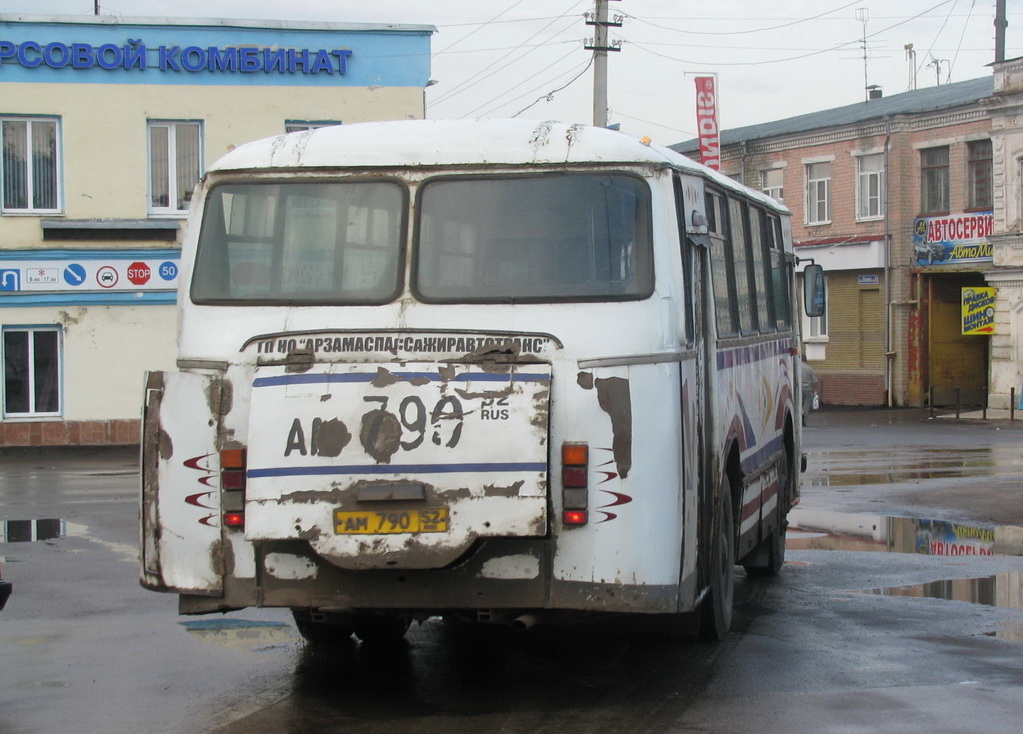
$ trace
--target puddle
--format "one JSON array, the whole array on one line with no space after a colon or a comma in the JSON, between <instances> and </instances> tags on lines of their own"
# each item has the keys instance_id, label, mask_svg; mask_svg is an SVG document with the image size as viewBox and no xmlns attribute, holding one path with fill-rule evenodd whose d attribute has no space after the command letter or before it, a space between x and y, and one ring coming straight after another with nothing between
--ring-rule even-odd
<instances>
[{"instance_id":1,"label":"puddle","mask_svg":"<svg viewBox=\"0 0 1023 734\"><path fill-rule=\"evenodd\" d=\"M43 541L65 536L69 533L67 520L52 518L50 519L24 520L12 520L0 521L0 542L14 543Z\"/></svg>"},{"instance_id":2,"label":"puddle","mask_svg":"<svg viewBox=\"0 0 1023 734\"><path fill-rule=\"evenodd\" d=\"M790 550L834 550L906 553L945 556L1023 556L1023 527L1000 526L805 509L797 507L790 512L786 546ZM1009 609L1023 609L1023 572L1007 572L979 578L949 579L895 587L877 588L859 592L893 597L930 598L958 601ZM1000 638L1023 641L1023 626L1008 625L991 634Z\"/></svg>"},{"instance_id":3,"label":"puddle","mask_svg":"<svg viewBox=\"0 0 1023 734\"><path fill-rule=\"evenodd\" d=\"M215 619L211 620L188 621L179 623L195 637L205 642L241 652L255 652L298 642L300 639L297 632L291 625L279 622L259 621L236 619Z\"/></svg>"},{"instance_id":4,"label":"puddle","mask_svg":"<svg viewBox=\"0 0 1023 734\"><path fill-rule=\"evenodd\" d=\"M831 451L821 454L809 454L810 465L803 481L804 486L849 486L905 483L928 480L1000 475L1009 473L1018 474L1023 458L1014 447L997 446L991 447L954 449L940 448L921 449L916 447L896 452L884 471L877 471L877 454L875 450L863 451Z\"/></svg>"},{"instance_id":5,"label":"puddle","mask_svg":"<svg viewBox=\"0 0 1023 734\"><path fill-rule=\"evenodd\" d=\"M909 553L928 555L953 556L977 555L984 556L1023 556L1023 527L967 524L943 521L805 509L797 507L789 513L790 526L786 544L787 548L795 550L841 550Z\"/></svg>"},{"instance_id":6,"label":"puddle","mask_svg":"<svg viewBox=\"0 0 1023 734\"><path fill-rule=\"evenodd\" d=\"M1008 572L980 578L942 580L904 586L872 589L865 592L885 596L919 598L932 598L964 602L1009 609L1023 609L1023 572Z\"/></svg>"}]
</instances>

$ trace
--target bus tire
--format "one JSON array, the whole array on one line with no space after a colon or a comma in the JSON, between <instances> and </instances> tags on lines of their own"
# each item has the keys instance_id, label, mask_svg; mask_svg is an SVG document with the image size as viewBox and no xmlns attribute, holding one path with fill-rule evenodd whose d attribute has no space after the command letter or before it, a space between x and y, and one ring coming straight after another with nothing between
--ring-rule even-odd
<instances>
[{"instance_id":1,"label":"bus tire","mask_svg":"<svg viewBox=\"0 0 1023 734\"><path fill-rule=\"evenodd\" d=\"M733 502L730 477L727 472L723 476L719 494L719 506L717 530L712 539L709 569L709 591L700 608L699 638L704 641L720 641L725 638L731 626L734 593L735 531L733 513Z\"/></svg>"}]
</instances>

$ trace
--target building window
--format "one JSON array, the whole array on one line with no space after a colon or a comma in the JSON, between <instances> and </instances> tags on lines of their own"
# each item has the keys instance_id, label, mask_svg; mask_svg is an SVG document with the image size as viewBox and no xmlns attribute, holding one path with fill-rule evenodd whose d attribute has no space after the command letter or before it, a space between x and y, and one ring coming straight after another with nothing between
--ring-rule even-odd
<instances>
[{"instance_id":1,"label":"building window","mask_svg":"<svg viewBox=\"0 0 1023 734\"><path fill-rule=\"evenodd\" d=\"M968 208L975 209L993 209L992 158L992 145L990 140L972 141L967 144L968 172Z\"/></svg>"},{"instance_id":2,"label":"building window","mask_svg":"<svg viewBox=\"0 0 1023 734\"><path fill-rule=\"evenodd\" d=\"M59 172L59 141L57 120L50 118L22 118L6 117L0 119L0 143L2 147L2 168L0 172L3 196L2 207L4 212L19 213L37 212L52 213L60 210Z\"/></svg>"},{"instance_id":3,"label":"building window","mask_svg":"<svg viewBox=\"0 0 1023 734\"><path fill-rule=\"evenodd\" d=\"M857 219L869 219L880 218L884 216L885 177L884 162L884 154L861 155L857 159Z\"/></svg>"},{"instance_id":4,"label":"building window","mask_svg":"<svg viewBox=\"0 0 1023 734\"><path fill-rule=\"evenodd\" d=\"M327 127L343 124L340 121L333 121L327 120L317 121L287 120L285 123L285 132L288 133L312 130Z\"/></svg>"},{"instance_id":5,"label":"building window","mask_svg":"<svg viewBox=\"0 0 1023 734\"><path fill-rule=\"evenodd\" d=\"M806 164L806 177L807 181L806 196L806 224L821 224L830 222L830 194L831 162L819 162Z\"/></svg>"},{"instance_id":6,"label":"building window","mask_svg":"<svg viewBox=\"0 0 1023 734\"><path fill-rule=\"evenodd\" d=\"M149 210L151 214L181 214L187 211L192 192L201 175L201 150L202 136L201 123L196 121L149 121L149 146L150 180Z\"/></svg>"},{"instance_id":7,"label":"building window","mask_svg":"<svg viewBox=\"0 0 1023 734\"><path fill-rule=\"evenodd\" d=\"M925 149L921 151L921 213L926 214L946 213L950 211L949 199L949 148L945 146L934 148Z\"/></svg>"},{"instance_id":8,"label":"building window","mask_svg":"<svg viewBox=\"0 0 1023 734\"><path fill-rule=\"evenodd\" d=\"M761 180L760 184L763 192L780 202L784 202L783 175L784 169L780 168L766 169L761 171Z\"/></svg>"},{"instance_id":9,"label":"building window","mask_svg":"<svg viewBox=\"0 0 1023 734\"><path fill-rule=\"evenodd\" d=\"M59 327L3 328L4 387L4 417L14 417L58 416L61 412L60 385L61 363L61 332Z\"/></svg>"}]
</instances>

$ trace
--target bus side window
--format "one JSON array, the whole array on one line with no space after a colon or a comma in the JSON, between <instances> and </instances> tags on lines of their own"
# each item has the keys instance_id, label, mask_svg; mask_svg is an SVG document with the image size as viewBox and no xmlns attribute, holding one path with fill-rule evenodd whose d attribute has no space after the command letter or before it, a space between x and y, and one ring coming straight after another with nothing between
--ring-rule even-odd
<instances>
[{"instance_id":1,"label":"bus side window","mask_svg":"<svg viewBox=\"0 0 1023 734\"><path fill-rule=\"evenodd\" d=\"M761 208L752 206L749 208L750 262L754 280L753 284L759 318L759 327L761 332L768 332L776 330L776 324L771 293L772 280L769 276L769 268L770 258L766 245L765 228L767 221L766 213Z\"/></svg>"},{"instance_id":2,"label":"bus side window","mask_svg":"<svg viewBox=\"0 0 1023 734\"><path fill-rule=\"evenodd\" d=\"M791 304L787 278L788 270L783 249L780 220L775 215L769 215L765 233L768 238L768 248L770 253L772 278L772 290L776 323L779 330L787 330L791 328L792 324Z\"/></svg>"},{"instance_id":3,"label":"bus side window","mask_svg":"<svg viewBox=\"0 0 1023 734\"><path fill-rule=\"evenodd\" d=\"M733 265L741 333L748 335L757 333L757 315L753 292L754 287L750 277L749 269L747 207L744 201L729 197L731 243L731 261Z\"/></svg>"},{"instance_id":4,"label":"bus side window","mask_svg":"<svg viewBox=\"0 0 1023 734\"><path fill-rule=\"evenodd\" d=\"M680 177L676 174L673 179L675 204L683 273L684 324L686 344L691 347L695 342L695 317L694 306L695 292L693 278L693 245L689 242L686 231L685 212L685 204L681 181Z\"/></svg>"},{"instance_id":5,"label":"bus side window","mask_svg":"<svg viewBox=\"0 0 1023 734\"><path fill-rule=\"evenodd\" d=\"M711 271L718 336L728 336L738 334L738 321L734 309L736 304L734 272L727 243L727 214L724 197L718 194L707 192L708 210L714 213L708 217L711 223Z\"/></svg>"}]
</instances>

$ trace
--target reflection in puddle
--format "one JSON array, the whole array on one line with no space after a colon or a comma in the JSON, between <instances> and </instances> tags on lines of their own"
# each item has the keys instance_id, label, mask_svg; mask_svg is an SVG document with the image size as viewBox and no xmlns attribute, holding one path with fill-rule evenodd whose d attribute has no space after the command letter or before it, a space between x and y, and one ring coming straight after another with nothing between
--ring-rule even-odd
<instances>
[{"instance_id":1,"label":"reflection in puddle","mask_svg":"<svg viewBox=\"0 0 1023 734\"><path fill-rule=\"evenodd\" d=\"M838 550L906 553L947 556L1023 556L1023 528L1012 526L977 525L940 521L804 509L798 507L790 511L786 547L793 550ZM1023 572L1008 572L980 578L948 579L903 586L871 589L863 593L899 597L932 598L967 602L1008 609L1023 609ZM1023 641L1023 626L1009 625L993 633L1000 638Z\"/></svg>"},{"instance_id":2,"label":"reflection in puddle","mask_svg":"<svg viewBox=\"0 0 1023 734\"><path fill-rule=\"evenodd\" d=\"M797 507L789 515L790 526L786 546L794 550L849 550L910 553L947 556L978 555L998 555L1023 556L1023 528L1014 526L974 525L936 520L928 520L805 509Z\"/></svg>"},{"instance_id":3,"label":"reflection in puddle","mask_svg":"<svg viewBox=\"0 0 1023 734\"><path fill-rule=\"evenodd\" d=\"M292 626L279 622L259 621L236 619L215 619L180 622L194 636L202 641L240 652L256 652L281 645L299 642L298 634Z\"/></svg>"},{"instance_id":4,"label":"reflection in puddle","mask_svg":"<svg viewBox=\"0 0 1023 734\"><path fill-rule=\"evenodd\" d=\"M1023 609L1023 572L1008 572L980 578L942 580L904 586L872 589L868 593L888 596L942 599L967 602L1008 609Z\"/></svg>"},{"instance_id":5,"label":"reflection in puddle","mask_svg":"<svg viewBox=\"0 0 1023 734\"><path fill-rule=\"evenodd\" d=\"M977 448L947 449L935 448L926 449L914 448L898 452L882 471L878 471L876 451L834 450L819 455L809 454L810 466L802 483L806 486L849 486L905 483L928 480L999 475L1018 472L1018 467L1023 465L1023 457L1012 446L997 446Z\"/></svg>"},{"instance_id":6,"label":"reflection in puddle","mask_svg":"<svg viewBox=\"0 0 1023 734\"><path fill-rule=\"evenodd\" d=\"M51 518L53 519L23 520L12 520L0 521L0 542L14 543L19 542L30 542L47 540L65 536L68 531L66 520Z\"/></svg>"}]
</instances>

